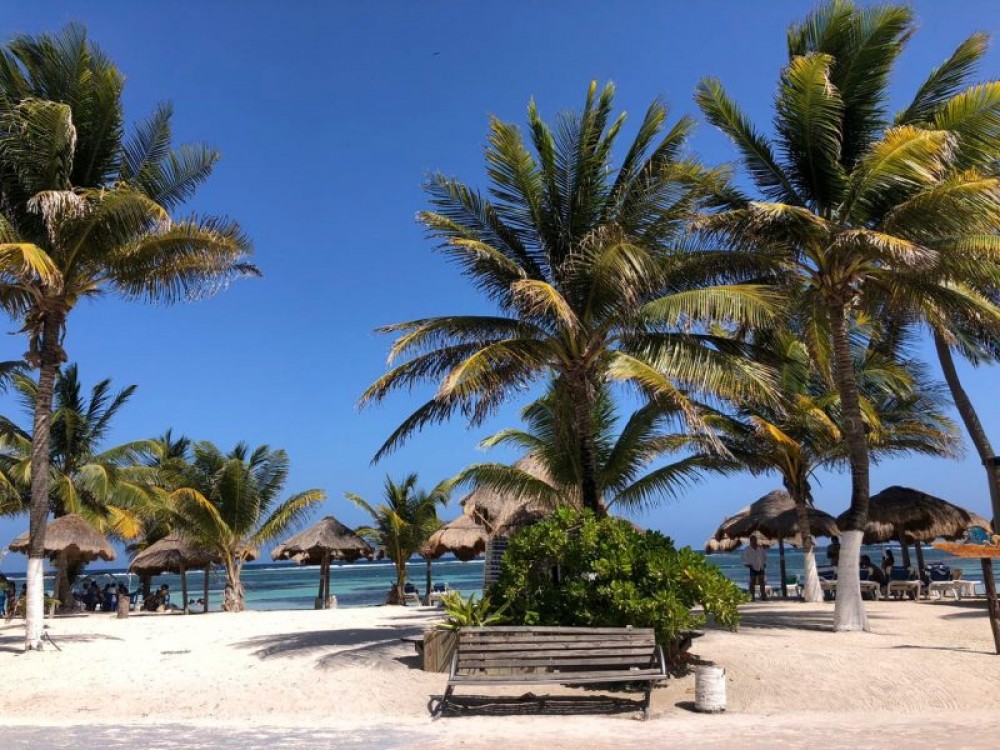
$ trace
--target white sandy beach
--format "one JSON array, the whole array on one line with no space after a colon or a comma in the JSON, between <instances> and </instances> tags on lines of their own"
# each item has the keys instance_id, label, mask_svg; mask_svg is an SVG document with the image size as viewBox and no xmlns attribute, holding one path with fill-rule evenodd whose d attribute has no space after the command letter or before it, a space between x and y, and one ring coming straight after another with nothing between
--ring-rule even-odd
<instances>
[{"instance_id":1,"label":"white sandy beach","mask_svg":"<svg viewBox=\"0 0 1000 750\"><path fill-rule=\"evenodd\" d=\"M0 717L14 725L207 725L262 732L315 730L334 730L377 739L381 728L388 733L372 747L493 747L516 741L521 747L576 748L585 739L591 747L647 747L654 738L672 738L671 746L711 747L736 733L747 735L747 746L863 746L884 744L887 735L930 748L960 732L963 748L994 740L978 731L1000 713L1000 656L995 656L983 601L957 603L869 602L872 634L831 634L831 604L761 603L745 606L739 633L712 630L695 642L693 653L727 667L729 710L725 716L694 715L685 706L694 699L694 677L675 679L653 693L653 720L639 723L630 713L607 716L458 717L430 720L427 699L442 692L446 676L419 671L412 646L398 639L420 633L439 613L431 610L378 607L334 610L195 615L135 615L123 621L101 614L54 619L48 630L60 649L25 655L21 651L22 628L15 622L0 631Z\"/></svg>"}]
</instances>

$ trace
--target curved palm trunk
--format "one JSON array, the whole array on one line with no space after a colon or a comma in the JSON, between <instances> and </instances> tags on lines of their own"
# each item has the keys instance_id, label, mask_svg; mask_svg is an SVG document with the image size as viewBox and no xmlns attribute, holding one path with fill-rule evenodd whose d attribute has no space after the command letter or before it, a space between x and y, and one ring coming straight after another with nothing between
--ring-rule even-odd
<instances>
[{"instance_id":1,"label":"curved palm trunk","mask_svg":"<svg viewBox=\"0 0 1000 750\"><path fill-rule=\"evenodd\" d=\"M394 562L396 570L396 581L387 600L387 604L394 605L405 605L405 597L404 590L407 576L406 569L406 560L402 558L402 554L397 554Z\"/></svg>"},{"instance_id":2,"label":"curved palm trunk","mask_svg":"<svg viewBox=\"0 0 1000 750\"><path fill-rule=\"evenodd\" d=\"M860 588L860 552L863 530L867 521L869 498L869 455L848 333L848 312L846 306L842 303L828 307L833 341L833 370L841 404L844 437L848 450L852 485L851 504L842 528L834 623L834 631L869 630Z\"/></svg>"},{"instance_id":3,"label":"curved palm trunk","mask_svg":"<svg viewBox=\"0 0 1000 750\"><path fill-rule=\"evenodd\" d=\"M49 511L50 434L54 386L60 365L64 357L59 340L63 322L62 317L49 313L44 315L40 351L35 358L40 370L35 405L31 453L31 493L29 511L29 542L27 572L27 591L25 611L25 651L42 649L44 605L44 559L46 522Z\"/></svg>"},{"instance_id":4,"label":"curved palm trunk","mask_svg":"<svg viewBox=\"0 0 1000 750\"><path fill-rule=\"evenodd\" d=\"M945 380L950 390L953 400L973 444L985 469L990 495L994 530L1000 523L1000 467L994 465L992 460L995 454L981 421L959 378L950 348L939 332L934 330L934 342Z\"/></svg>"}]
</instances>

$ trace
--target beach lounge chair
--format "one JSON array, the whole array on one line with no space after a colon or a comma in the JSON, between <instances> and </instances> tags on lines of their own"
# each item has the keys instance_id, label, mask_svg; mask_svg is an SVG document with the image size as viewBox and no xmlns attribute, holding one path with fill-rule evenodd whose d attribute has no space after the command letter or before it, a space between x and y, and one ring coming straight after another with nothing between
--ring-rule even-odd
<instances>
[{"instance_id":1,"label":"beach lounge chair","mask_svg":"<svg viewBox=\"0 0 1000 750\"><path fill-rule=\"evenodd\" d=\"M409 582L404 585L404 604L408 606L411 603L419 606L421 603L420 595L415 585Z\"/></svg>"},{"instance_id":2,"label":"beach lounge chair","mask_svg":"<svg viewBox=\"0 0 1000 750\"><path fill-rule=\"evenodd\" d=\"M910 595L915 600L919 598L923 588L923 583L917 578L912 568L896 566L890 572L890 578L887 588L887 595L901 598Z\"/></svg>"},{"instance_id":3,"label":"beach lounge chair","mask_svg":"<svg viewBox=\"0 0 1000 750\"><path fill-rule=\"evenodd\" d=\"M428 597L427 605L433 606L442 602L442 597L448 590L448 585L444 582L433 583L432 589Z\"/></svg>"},{"instance_id":4,"label":"beach lounge chair","mask_svg":"<svg viewBox=\"0 0 1000 750\"><path fill-rule=\"evenodd\" d=\"M952 570L947 565L931 565L926 568L928 579L925 594L926 598L930 598L931 593L936 593L942 601L949 592L958 601L961 597L963 585L958 582L952 574ZM962 571L958 571L959 577Z\"/></svg>"}]
</instances>

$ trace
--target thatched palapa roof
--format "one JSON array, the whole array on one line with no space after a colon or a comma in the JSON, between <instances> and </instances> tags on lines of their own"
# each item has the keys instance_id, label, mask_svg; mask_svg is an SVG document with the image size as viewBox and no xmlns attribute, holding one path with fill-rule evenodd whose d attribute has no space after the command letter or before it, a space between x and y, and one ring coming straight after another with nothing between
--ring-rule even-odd
<instances>
[{"instance_id":1,"label":"thatched palapa roof","mask_svg":"<svg viewBox=\"0 0 1000 750\"><path fill-rule=\"evenodd\" d=\"M462 499L461 503L465 514L471 516L476 522L484 527L490 536L509 536L518 529L536 522L552 513L552 508L549 504L538 500L500 493L488 487L479 487ZM534 456L528 455L515 462L514 466L540 479L550 485L555 484L540 462Z\"/></svg>"},{"instance_id":2,"label":"thatched palapa roof","mask_svg":"<svg viewBox=\"0 0 1000 750\"><path fill-rule=\"evenodd\" d=\"M716 535L716 539L729 538L745 538L754 533L777 540L790 540L797 545L800 540L799 515L795 502L785 490L774 490L753 503L742 513L730 519L722 525ZM836 521L832 516L815 508L808 508L810 524L809 533L813 536L833 536L839 533Z\"/></svg>"},{"instance_id":3,"label":"thatched palapa roof","mask_svg":"<svg viewBox=\"0 0 1000 750\"><path fill-rule=\"evenodd\" d=\"M116 554L108 539L99 532L78 514L69 514L47 523L45 537L45 553L52 557L64 554L68 559L84 562L90 562L97 558L109 561L115 560ZM27 554L29 543L29 533L25 532L8 546L11 551Z\"/></svg>"},{"instance_id":4,"label":"thatched palapa roof","mask_svg":"<svg viewBox=\"0 0 1000 750\"><path fill-rule=\"evenodd\" d=\"M174 534L157 541L145 550L136 555L129 566L129 571L141 574L157 575L165 572L178 573L183 569L188 570L205 567L212 563L221 562L217 555L195 544L181 536Z\"/></svg>"},{"instance_id":5,"label":"thatched palapa roof","mask_svg":"<svg viewBox=\"0 0 1000 750\"><path fill-rule=\"evenodd\" d=\"M970 527L985 524L984 528L990 528L989 523L960 507L944 500L915 489L898 486L892 486L870 497L868 519L863 538L865 544L879 543L902 538L908 543L931 541L938 538L949 539L960 539ZM846 518L846 512L837 519L843 522Z\"/></svg>"},{"instance_id":6,"label":"thatched palapa roof","mask_svg":"<svg viewBox=\"0 0 1000 750\"><path fill-rule=\"evenodd\" d=\"M291 559L302 564L320 564L326 554L331 559L352 562L362 557L372 558L374 551L369 544L352 530L332 516L327 516L312 526L278 546L272 552L272 560Z\"/></svg>"},{"instance_id":7,"label":"thatched palapa roof","mask_svg":"<svg viewBox=\"0 0 1000 750\"><path fill-rule=\"evenodd\" d=\"M444 525L431 536L424 548L425 555L434 558L438 557L449 551L458 559L464 561L470 560L484 552L489 535L484 527L476 522L474 518L466 513Z\"/></svg>"}]
</instances>

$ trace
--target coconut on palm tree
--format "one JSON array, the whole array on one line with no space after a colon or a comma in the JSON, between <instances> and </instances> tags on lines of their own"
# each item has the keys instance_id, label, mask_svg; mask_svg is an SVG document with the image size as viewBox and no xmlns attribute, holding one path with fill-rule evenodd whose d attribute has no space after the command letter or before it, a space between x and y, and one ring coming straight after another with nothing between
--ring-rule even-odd
<instances>
[{"instance_id":1,"label":"coconut on palm tree","mask_svg":"<svg viewBox=\"0 0 1000 750\"><path fill-rule=\"evenodd\" d=\"M720 413L709 418L726 452L722 456L716 451L707 452L703 465L721 473L749 471L755 475L777 473L799 512L798 526L804 555L805 580L803 600L822 601L809 519L809 508L813 506L812 483L817 469L843 467L848 458L844 441L839 397L828 373L818 371L803 340L787 331L771 335L768 347L780 358L777 402L745 403L730 413ZM874 462L883 457L913 453L935 456L953 456L956 437L955 427L944 413L943 393L928 382L922 368L915 362L899 363L876 352L855 347L854 362L869 452Z\"/></svg>"},{"instance_id":2,"label":"coconut on palm tree","mask_svg":"<svg viewBox=\"0 0 1000 750\"><path fill-rule=\"evenodd\" d=\"M451 485L444 481L428 492L418 488L418 478L416 474L410 474L397 484L390 476L386 477L383 502L376 505L353 493L345 493L346 497L367 512L371 518L371 525L359 527L356 532L374 546L379 547L394 564L396 579L387 600L389 604L401 605L405 603L404 589L407 576L406 563L424 547L430 537L441 525L437 512L437 507L447 502Z\"/></svg>"},{"instance_id":3,"label":"coconut on palm tree","mask_svg":"<svg viewBox=\"0 0 1000 750\"><path fill-rule=\"evenodd\" d=\"M25 647L30 650L41 646L42 576L45 522L49 496L48 446L53 386L60 366L67 358L62 344L70 314L80 300L105 295L170 303L213 293L231 279L258 272L244 260L251 246L235 222L217 217L176 218L172 215L209 176L219 154L203 145L172 146L171 107L164 104L126 136L122 100L124 76L76 25L56 35L18 36L0 50L0 304L20 324L30 340L26 360L40 372L32 437L32 476Z\"/></svg>"},{"instance_id":4,"label":"coconut on palm tree","mask_svg":"<svg viewBox=\"0 0 1000 750\"><path fill-rule=\"evenodd\" d=\"M492 120L486 156L489 185L486 194L457 180L437 174L427 186L432 208L418 215L445 256L454 261L495 310L495 314L431 317L388 326L380 330L397 336L390 355L391 370L364 392L362 404L379 401L392 391L423 383L434 384L437 393L408 417L377 452L379 458L426 425L443 421L458 412L474 425L482 423L501 404L539 380L558 378L572 403L582 505L600 512L598 450L587 427L606 383L628 383L650 402L682 412L693 429L702 429L692 400L703 394L726 397L764 394L769 386L767 369L733 351L732 343L706 329L709 322L751 325L770 320L778 313L776 295L755 284L713 286L714 274L678 250L688 218L724 185L722 177L683 155L693 120L682 118L668 128L666 107L657 100L650 107L620 159L613 153L626 116L612 117L614 87L590 85L582 112L563 115L554 128L543 121L533 102L528 109L528 141L515 124Z\"/></svg>"},{"instance_id":5,"label":"coconut on palm tree","mask_svg":"<svg viewBox=\"0 0 1000 750\"><path fill-rule=\"evenodd\" d=\"M689 455L651 469L663 456L678 452L686 447L686 437L669 429L683 427L683 419L677 410L666 410L652 403L632 413L623 424L606 386L597 395L588 425L596 455L599 510L637 511L673 497L700 477L699 470L708 460L702 455ZM468 467L453 480L456 484L469 483L490 489L505 496L555 507L565 504L579 506L581 501L582 473L575 447L578 443L569 395L554 383L544 396L524 408L521 414L526 428L502 430L483 441L482 447L512 446L523 450L530 463L519 461L513 464L479 463Z\"/></svg>"},{"instance_id":6,"label":"coconut on palm tree","mask_svg":"<svg viewBox=\"0 0 1000 750\"><path fill-rule=\"evenodd\" d=\"M248 559L257 555L261 546L275 541L305 520L315 504L325 500L326 494L314 488L280 500L289 470L289 461L286 452L262 446L252 450L243 442L226 454L209 441L194 444L192 462L184 469L182 485L168 494L173 529L197 545L214 553L222 560L227 579L224 609L236 613L245 609L245 595L241 580L242 570Z\"/></svg>"},{"instance_id":7,"label":"coconut on palm tree","mask_svg":"<svg viewBox=\"0 0 1000 750\"><path fill-rule=\"evenodd\" d=\"M993 175L965 165L958 146L976 120L996 120L995 110L954 91L952 75L939 69L930 76L906 111L925 111L943 104L943 115L918 124L896 124L888 114L889 76L913 29L912 10L903 6L856 7L850 2L836 0L821 7L788 32L789 63L781 74L775 102L774 142L756 129L715 78L700 82L696 98L707 118L733 140L758 191L757 199L731 194L729 208L699 221L706 236L757 256L758 262L790 296L805 338L820 365L830 361L841 405L843 435L848 448L852 483L851 506L844 523L835 620L836 630L867 629L857 570L869 496L869 454L860 394L853 365L851 333L859 312L886 314L887 309L908 320L949 315L1000 322L1000 314L980 289L983 273L995 273L995 236L984 236L984 228L1000 226L1000 183ZM976 214L976 220L968 223L949 219Z\"/></svg>"}]
</instances>

